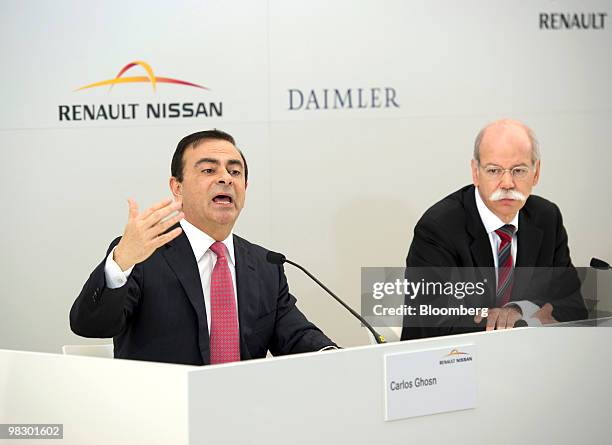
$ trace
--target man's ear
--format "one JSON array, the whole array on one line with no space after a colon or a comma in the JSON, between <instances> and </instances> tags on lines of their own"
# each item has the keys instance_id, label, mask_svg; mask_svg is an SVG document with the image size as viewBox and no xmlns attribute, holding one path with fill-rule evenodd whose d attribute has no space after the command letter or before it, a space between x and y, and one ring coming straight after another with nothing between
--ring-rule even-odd
<instances>
[{"instance_id":1,"label":"man's ear","mask_svg":"<svg viewBox=\"0 0 612 445\"><path fill-rule=\"evenodd\" d=\"M247 182L249 181L245 181L245 191L247 188L249 183Z\"/></svg>"},{"instance_id":2,"label":"man's ear","mask_svg":"<svg viewBox=\"0 0 612 445\"><path fill-rule=\"evenodd\" d=\"M537 184L539 181L540 174L541 162L539 159L537 162L536 160L535 172L533 184L533 186L537 185Z\"/></svg>"},{"instance_id":3,"label":"man's ear","mask_svg":"<svg viewBox=\"0 0 612 445\"><path fill-rule=\"evenodd\" d=\"M478 187L479 183L478 168L479 168L478 163L476 160L472 159L471 161L471 165L472 179L474 186Z\"/></svg>"},{"instance_id":4,"label":"man's ear","mask_svg":"<svg viewBox=\"0 0 612 445\"><path fill-rule=\"evenodd\" d=\"M182 184L176 177L172 177L169 179L169 183L170 189L176 201L182 199Z\"/></svg>"}]
</instances>

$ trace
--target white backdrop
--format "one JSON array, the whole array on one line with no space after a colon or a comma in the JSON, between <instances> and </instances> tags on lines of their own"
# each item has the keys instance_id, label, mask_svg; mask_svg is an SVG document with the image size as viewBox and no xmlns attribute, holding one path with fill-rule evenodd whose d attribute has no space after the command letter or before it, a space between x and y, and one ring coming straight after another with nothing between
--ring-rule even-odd
<instances>
[{"instance_id":1,"label":"white backdrop","mask_svg":"<svg viewBox=\"0 0 612 445\"><path fill-rule=\"evenodd\" d=\"M102 258L109 242L122 232L127 213L126 197L133 196L143 208L169 195L167 183L171 156L178 140L192 131L216 127L232 133L249 160L250 178L246 205L235 232L304 264L354 306L359 307L361 266L403 266L415 222L430 205L470 181L469 164L474 136L489 121L508 116L526 121L540 138L543 160L542 180L535 192L558 203L563 213L575 265L586 266L592 255L612 260L609 230L612 223L609 176L612 105L612 43L609 20L612 6L608 1L415 1L260 1L96 2L3 1L0 18L2 100L0 104L0 195L5 208L0 235L4 251L0 261L0 348L55 351L64 343L87 342L70 333L67 312L89 273ZM290 286L305 314L345 347L368 341L359 324L299 273L288 269ZM148 62L158 77L170 77L206 86L209 90L173 84L128 83L76 91L78 87L115 77L123 66L136 60ZM59 105L103 106L139 103L137 119L59 121ZM147 119L144 113L147 103L222 103L221 117ZM607 13L604 29L539 29L539 13ZM289 90L299 90L307 99L313 90L320 108L325 90L345 96L350 88L353 108L289 109ZM381 108L372 108L371 100L358 104L359 88L363 99L380 90ZM384 88L393 88L396 105L384 106ZM135 66L123 76L145 75L143 69Z\"/></svg>"}]
</instances>

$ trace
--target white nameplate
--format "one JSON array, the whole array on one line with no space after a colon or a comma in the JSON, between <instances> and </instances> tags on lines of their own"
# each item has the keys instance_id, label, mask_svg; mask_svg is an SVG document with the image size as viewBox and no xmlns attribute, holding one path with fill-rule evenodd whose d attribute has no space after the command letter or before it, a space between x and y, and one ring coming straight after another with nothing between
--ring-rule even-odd
<instances>
[{"instance_id":1,"label":"white nameplate","mask_svg":"<svg viewBox=\"0 0 612 445\"><path fill-rule=\"evenodd\" d=\"M476 346L472 344L453 347L385 355L385 396L386 404L385 420L389 421L404 418L465 409L475 408L477 396L476 377Z\"/></svg>"}]
</instances>

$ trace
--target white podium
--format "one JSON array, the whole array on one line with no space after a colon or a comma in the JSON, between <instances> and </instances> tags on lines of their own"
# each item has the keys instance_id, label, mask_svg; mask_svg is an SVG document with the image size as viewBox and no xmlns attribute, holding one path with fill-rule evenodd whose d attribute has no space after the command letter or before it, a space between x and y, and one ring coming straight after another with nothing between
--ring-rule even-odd
<instances>
[{"instance_id":1,"label":"white podium","mask_svg":"<svg viewBox=\"0 0 612 445\"><path fill-rule=\"evenodd\" d=\"M64 425L64 444L216 444L221 443L310 444L314 443L391 444L489 443L577 444L612 443L608 414L612 395L612 328L561 327L556 328L528 328L359 347L342 350L258 360L217 366L197 367L4 350L0 350L0 423L60 423ZM476 408L388 422L384 420L384 358L386 354L457 346L471 344L477 348L476 366L478 395ZM33 440L18 443L41 443Z\"/></svg>"}]
</instances>

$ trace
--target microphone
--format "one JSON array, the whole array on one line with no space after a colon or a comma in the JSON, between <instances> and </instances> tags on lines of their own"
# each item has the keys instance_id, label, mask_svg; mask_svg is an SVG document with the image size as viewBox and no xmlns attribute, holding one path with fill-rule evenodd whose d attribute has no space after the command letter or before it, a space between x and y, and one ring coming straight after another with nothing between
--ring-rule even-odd
<instances>
[{"instance_id":1,"label":"microphone","mask_svg":"<svg viewBox=\"0 0 612 445\"><path fill-rule=\"evenodd\" d=\"M266 259L269 262L276 265L280 265L286 262L286 257L282 254L277 252L269 251L268 251Z\"/></svg>"},{"instance_id":2,"label":"microphone","mask_svg":"<svg viewBox=\"0 0 612 445\"><path fill-rule=\"evenodd\" d=\"M528 325L527 321L523 320L525 319L520 319L515 322L513 327L515 328L522 327L527 327Z\"/></svg>"},{"instance_id":3,"label":"microphone","mask_svg":"<svg viewBox=\"0 0 612 445\"><path fill-rule=\"evenodd\" d=\"M349 306L337 296L328 288L302 266L294 262L287 259L283 254L275 252L269 251L266 257L267 261L273 264L280 265L284 263L288 263L298 268L314 281L346 309L364 325L372 334L378 344L386 343L384 337L376 332L372 326L358 313Z\"/></svg>"},{"instance_id":4,"label":"microphone","mask_svg":"<svg viewBox=\"0 0 612 445\"><path fill-rule=\"evenodd\" d=\"M593 268L600 270L609 270L611 269L610 264L600 259L596 258L593 257L590 262L590 266Z\"/></svg>"}]
</instances>

